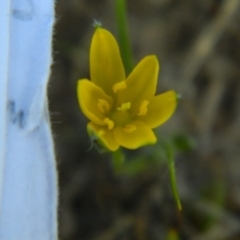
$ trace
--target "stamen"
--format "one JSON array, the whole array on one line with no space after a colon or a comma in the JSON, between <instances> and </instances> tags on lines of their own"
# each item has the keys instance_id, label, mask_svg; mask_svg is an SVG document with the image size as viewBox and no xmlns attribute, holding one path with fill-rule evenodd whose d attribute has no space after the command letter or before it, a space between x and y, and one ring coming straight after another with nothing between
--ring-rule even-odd
<instances>
[{"instance_id":1,"label":"stamen","mask_svg":"<svg viewBox=\"0 0 240 240\"><path fill-rule=\"evenodd\" d=\"M97 105L100 112L105 113L109 111L110 107L109 103L105 100L103 99L98 99L98 101Z\"/></svg>"},{"instance_id":2,"label":"stamen","mask_svg":"<svg viewBox=\"0 0 240 240\"><path fill-rule=\"evenodd\" d=\"M148 110L149 101L145 100L143 100L140 105L139 110L137 114L137 115L142 116L146 114Z\"/></svg>"},{"instance_id":3,"label":"stamen","mask_svg":"<svg viewBox=\"0 0 240 240\"><path fill-rule=\"evenodd\" d=\"M135 125L129 124L127 125L122 129L126 132L129 133L131 133L137 129Z\"/></svg>"},{"instance_id":4,"label":"stamen","mask_svg":"<svg viewBox=\"0 0 240 240\"><path fill-rule=\"evenodd\" d=\"M125 90L127 87L125 79L124 81L119 82L114 84L113 87L113 92L116 93L119 91Z\"/></svg>"},{"instance_id":5,"label":"stamen","mask_svg":"<svg viewBox=\"0 0 240 240\"><path fill-rule=\"evenodd\" d=\"M108 127L109 130L112 130L114 127L114 122L108 118L106 118L103 120L103 124L104 122Z\"/></svg>"},{"instance_id":6,"label":"stamen","mask_svg":"<svg viewBox=\"0 0 240 240\"><path fill-rule=\"evenodd\" d=\"M122 103L120 107L117 108L117 110L122 111L127 110L131 108L131 102L125 102L127 103Z\"/></svg>"}]
</instances>

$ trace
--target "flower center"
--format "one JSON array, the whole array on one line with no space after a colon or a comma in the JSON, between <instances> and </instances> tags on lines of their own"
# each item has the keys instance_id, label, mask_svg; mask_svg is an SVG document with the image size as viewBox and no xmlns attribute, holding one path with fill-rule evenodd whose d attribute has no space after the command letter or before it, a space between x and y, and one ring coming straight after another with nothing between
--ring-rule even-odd
<instances>
[{"instance_id":1,"label":"flower center","mask_svg":"<svg viewBox=\"0 0 240 240\"><path fill-rule=\"evenodd\" d=\"M99 111L105 115L106 116L103 120L103 124L110 130L111 130L116 126L120 126L124 127L124 131L128 133L130 133L136 130L136 128L134 125L128 124L131 121L132 115L128 110L131 109L131 102L126 102L121 104L121 106L115 108L115 110L110 111L110 105L108 101L104 99L98 99L97 108L98 106ZM147 111L147 107L148 103L147 101L143 101L140 106L139 109L138 115L145 115ZM120 82L118 86L122 87L122 82Z\"/></svg>"},{"instance_id":2,"label":"flower center","mask_svg":"<svg viewBox=\"0 0 240 240\"><path fill-rule=\"evenodd\" d=\"M125 102L127 103L121 103L123 104L119 107L117 107L117 110L111 112L110 117L113 121L114 121L115 125L119 126L123 126L127 124L131 119L131 116L129 112L128 111L131 107L131 103L129 102Z\"/></svg>"}]
</instances>

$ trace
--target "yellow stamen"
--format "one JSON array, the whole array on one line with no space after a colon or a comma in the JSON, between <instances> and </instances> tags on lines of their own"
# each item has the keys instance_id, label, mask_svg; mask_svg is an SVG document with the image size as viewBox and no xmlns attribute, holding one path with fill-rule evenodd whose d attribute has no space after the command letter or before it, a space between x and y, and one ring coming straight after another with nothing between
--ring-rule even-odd
<instances>
[{"instance_id":1,"label":"yellow stamen","mask_svg":"<svg viewBox=\"0 0 240 240\"><path fill-rule=\"evenodd\" d=\"M130 133L131 133L136 130L136 126L131 124L127 124L129 125L126 125L123 129L125 132Z\"/></svg>"},{"instance_id":2,"label":"yellow stamen","mask_svg":"<svg viewBox=\"0 0 240 240\"><path fill-rule=\"evenodd\" d=\"M119 82L114 84L113 87L113 92L116 93L119 91L125 90L127 87L125 79L124 81Z\"/></svg>"},{"instance_id":3,"label":"yellow stamen","mask_svg":"<svg viewBox=\"0 0 240 240\"><path fill-rule=\"evenodd\" d=\"M98 99L98 101L97 105L100 112L105 113L109 111L110 107L109 103L105 100L103 99Z\"/></svg>"},{"instance_id":4,"label":"yellow stamen","mask_svg":"<svg viewBox=\"0 0 240 240\"><path fill-rule=\"evenodd\" d=\"M131 108L131 102L125 102L127 103L122 103L120 107L117 108L117 110L122 111L127 110Z\"/></svg>"},{"instance_id":5,"label":"yellow stamen","mask_svg":"<svg viewBox=\"0 0 240 240\"><path fill-rule=\"evenodd\" d=\"M114 128L114 122L108 118L106 118L103 120L103 124L104 122L108 127L109 131L110 130Z\"/></svg>"},{"instance_id":6,"label":"yellow stamen","mask_svg":"<svg viewBox=\"0 0 240 240\"><path fill-rule=\"evenodd\" d=\"M143 100L140 105L139 110L137 114L137 115L142 116L146 114L148 109L149 101Z\"/></svg>"}]
</instances>

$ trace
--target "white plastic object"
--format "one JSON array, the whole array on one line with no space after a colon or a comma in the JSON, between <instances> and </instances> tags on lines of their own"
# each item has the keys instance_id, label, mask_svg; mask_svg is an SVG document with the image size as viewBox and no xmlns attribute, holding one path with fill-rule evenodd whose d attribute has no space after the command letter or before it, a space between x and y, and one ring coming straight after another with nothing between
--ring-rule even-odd
<instances>
[{"instance_id":1,"label":"white plastic object","mask_svg":"<svg viewBox=\"0 0 240 240\"><path fill-rule=\"evenodd\" d=\"M50 71L52 47L52 31L54 20L54 0L2 0L0 10L0 125L0 240L57 240L57 186L56 167L51 130L48 115L46 90Z\"/></svg>"}]
</instances>

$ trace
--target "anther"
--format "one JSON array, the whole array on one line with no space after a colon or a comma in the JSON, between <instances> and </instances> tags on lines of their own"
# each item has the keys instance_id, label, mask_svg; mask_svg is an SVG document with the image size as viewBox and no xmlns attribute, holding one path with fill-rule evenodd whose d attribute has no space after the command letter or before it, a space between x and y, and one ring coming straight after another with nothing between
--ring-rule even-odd
<instances>
[{"instance_id":1,"label":"anther","mask_svg":"<svg viewBox=\"0 0 240 240\"><path fill-rule=\"evenodd\" d=\"M131 108L131 102L125 102L127 103L122 103L120 107L116 108L118 109L116 110L123 111L127 110Z\"/></svg>"},{"instance_id":2,"label":"anther","mask_svg":"<svg viewBox=\"0 0 240 240\"><path fill-rule=\"evenodd\" d=\"M127 87L125 79L124 81L119 82L114 84L113 87L113 92L116 93L119 91L125 90Z\"/></svg>"},{"instance_id":3,"label":"anther","mask_svg":"<svg viewBox=\"0 0 240 240\"><path fill-rule=\"evenodd\" d=\"M98 101L97 105L100 112L105 113L109 111L110 107L109 103L105 100L103 99L98 99Z\"/></svg>"},{"instance_id":4,"label":"anther","mask_svg":"<svg viewBox=\"0 0 240 240\"><path fill-rule=\"evenodd\" d=\"M114 127L114 122L108 118L106 118L103 120L103 124L104 122L108 127L109 130L112 130Z\"/></svg>"},{"instance_id":5,"label":"anther","mask_svg":"<svg viewBox=\"0 0 240 240\"><path fill-rule=\"evenodd\" d=\"M137 113L137 115L142 116L146 114L148 110L149 101L143 100L140 105L139 110Z\"/></svg>"},{"instance_id":6,"label":"anther","mask_svg":"<svg viewBox=\"0 0 240 240\"><path fill-rule=\"evenodd\" d=\"M135 125L130 124L126 125L123 129L124 131L128 133L132 133L133 132L137 129Z\"/></svg>"}]
</instances>

